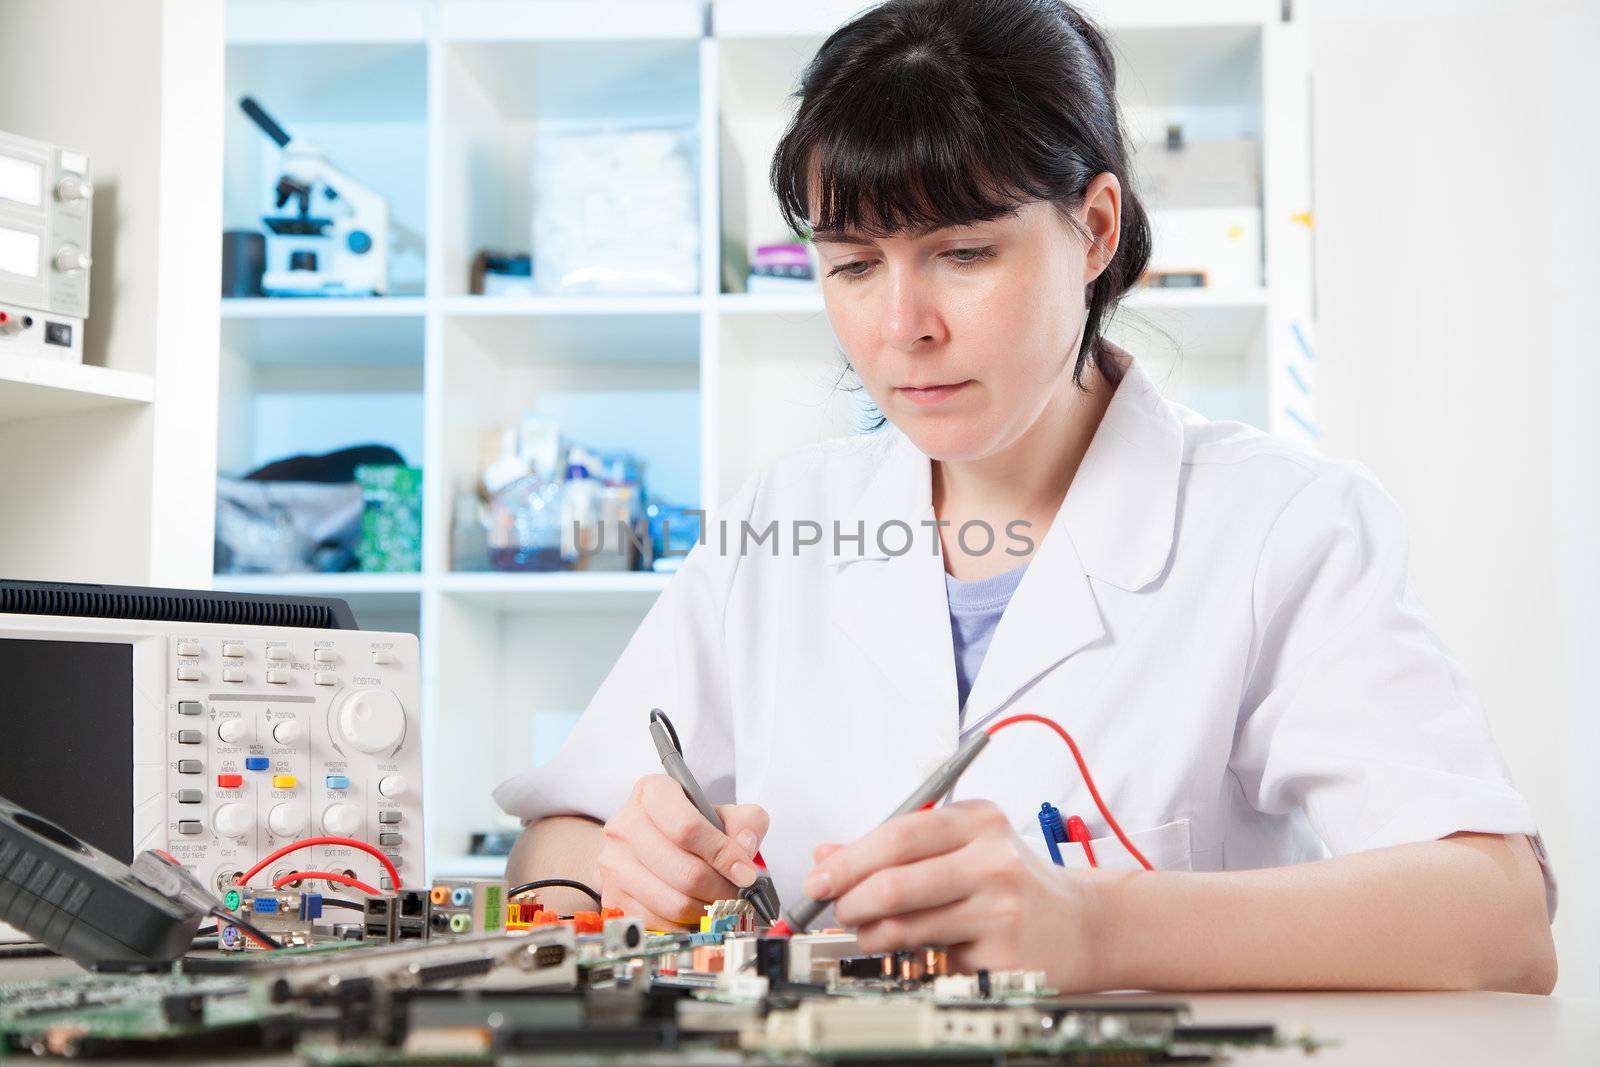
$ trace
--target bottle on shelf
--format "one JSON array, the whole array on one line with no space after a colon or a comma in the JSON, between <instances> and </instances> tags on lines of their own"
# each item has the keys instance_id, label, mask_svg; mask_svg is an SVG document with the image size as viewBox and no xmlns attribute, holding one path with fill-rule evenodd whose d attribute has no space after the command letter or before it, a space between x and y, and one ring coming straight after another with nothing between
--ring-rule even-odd
<instances>
[{"instance_id":1,"label":"bottle on shelf","mask_svg":"<svg viewBox=\"0 0 1600 1067\"><path fill-rule=\"evenodd\" d=\"M554 571L563 569L562 540L563 485L559 477L559 433L554 424L536 418L524 421L520 436L520 453L527 462L528 473L510 482L492 496L489 506L488 550L491 567L506 571Z\"/></svg>"},{"instance_id":2,"label":"bottle on shelf","mask_svg":"<svg viewBox=\"0 0 1600 1067\"><path fill-rule=\"evenodd\" d=\"M597 493L599 486L595 479L589 477L588 468L583 462L574 462L584 457L580 450L575 449L567 467L567 476L563 491L562 514L562 558L568 568L576 570L589 569L589 556L597 547L598 524Z\"/></svg>"}]
</instances>

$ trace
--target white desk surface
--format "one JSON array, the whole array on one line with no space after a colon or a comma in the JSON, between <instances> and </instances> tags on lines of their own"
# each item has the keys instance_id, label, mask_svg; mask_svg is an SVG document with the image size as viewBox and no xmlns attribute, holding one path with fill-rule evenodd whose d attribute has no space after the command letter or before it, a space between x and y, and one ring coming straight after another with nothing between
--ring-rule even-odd
<instances>
[{"instance_id":1,"label":"white desk surface","mask_svg":"<svg viewBox=\"0 0 1600 1067\"><path fill-rule=\"evenodd\" d=\"M1600 999L1470 992L1462 993L1249 993L1151 994L1152 999L1187 1001L1194 1023L1274 1024L1285 1037L1305 1031L1320 1039L1339 1043L1308 1057L1298 1052L1266 1051L1236 1053L1231 1063L1266 1066L1303 1064L1309 1067L1393 1067L1417 1065L1447 1067L1600 1067ZM72 963L59 959L0 960L0 982L81 973ZM228 1055L229 1066L297 1063L291 1057Z\"/></svg>"},{"instance_id":2,"label":"white desk surface","mask_svg":"<svg viewBox=\"0 0 1600 1067\"><path fill-rule=\"evenodd\" d=\"M1600 1064L1600 1000L1481 992L1433 993L1318 993L1191 994L1174 997L1189 1002L1194 1022L1271 1022L1286 1036L1305 1029L1318 1038L1340 1043L1299 1061L1319 1067L1417 1065L1548 1067L1595 1067ZM1237 1056L1237 1062L1248 1064L1293 1062L1276 1053Z\"/></svg>"}]
</instances>

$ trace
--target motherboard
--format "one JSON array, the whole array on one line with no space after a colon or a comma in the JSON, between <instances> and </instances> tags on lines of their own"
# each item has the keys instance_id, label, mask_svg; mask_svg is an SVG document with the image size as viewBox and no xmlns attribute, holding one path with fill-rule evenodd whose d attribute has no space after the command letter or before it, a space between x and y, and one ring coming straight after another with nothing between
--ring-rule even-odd
<instances>
[{"instance_id":1,"label":"motherboard","mask_svg":"<svg viewBox=\"0 0 1600 1067\"><path fill-rule=\"evenodd\" d=\"M530 894L512 896L503 881L449 882L329 908L329 898L311 888L230 892L207 947L160 969L0 984L0 1054L124 1059L293 1053L307 1063L328 1065L478 1063L782 1064L920 1062L991 1064L1126 1064L1225 1060L1238 1049L1275 1050L1295 1059L1319 1045L1308 1035L1284 1035L1271 1024L1194 1025L1183 1002L1140 997L1058 996L1039 971L955 971L949 953L937 946L892 953L863 953L852 933L830 929L769 938L743 899L709 905L698 930L658 932L613 909L557 916ZM276 949L239 935L245 924Z\"/></svg>"}]
</instances>

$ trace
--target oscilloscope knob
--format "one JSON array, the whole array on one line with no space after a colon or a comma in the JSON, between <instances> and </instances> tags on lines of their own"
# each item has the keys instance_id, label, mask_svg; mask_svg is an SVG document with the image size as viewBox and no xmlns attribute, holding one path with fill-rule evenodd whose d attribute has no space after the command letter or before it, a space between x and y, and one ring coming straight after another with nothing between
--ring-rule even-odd
<instances>
[{"instance_id":1,"label":"oscilloscope knob","mask_svg":"<svg viewBox=\"0 0 1600 1067\"><path fill-rule=\"evenodd\" d=\"M359 833L363 825L363 814L360 808L351 804L333 804L324 811L322 819L323 830L334 836L351 837Z\"/></svg>"},{"instance_id":2,"label":"oscilloscope knob","mask_svg":"<svg viewBox=\"0 0 1600 1067\"><path fill-rule=\"evenodd\" d=\"M404 740L406 725L405 712L396 694L385 689L354 689L342 695L333 714L334 733L358 751L374 754L391 752Z\"/></svg>"},{"instance_id":3,"label":"oscilloscope knob","mask_svg":"<svg viewBox=\"0 0 1600 1067\"><path fill-rule=\"evenodd\" d=\"M297 804L278 804L269 812L268 823L273 834L280 837L294 837L299 835L306 825L306 812Z\"/></svg>"},{"instance_id":4,"label":"oscilloscope knob","mask_svg":"<svg viewBox=\"0 0 1600 1067\"><path fill-rule=\"evenodd\" d=\"M245 805L236 803L224 803L217 808L213 817L214 828L219 836L236 839L245 837L253 826L254 820L252 812L247 809Z\"/></svg>"}]
</instances>

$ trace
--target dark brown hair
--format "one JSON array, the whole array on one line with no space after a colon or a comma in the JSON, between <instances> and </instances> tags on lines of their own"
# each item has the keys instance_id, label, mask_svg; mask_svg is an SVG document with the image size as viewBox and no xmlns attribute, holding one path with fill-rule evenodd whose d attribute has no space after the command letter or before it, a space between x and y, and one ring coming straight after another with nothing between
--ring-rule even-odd
<instances>
[{"instance_id":1,"label":"dark brown hair","mask_svg":"<svg viewBox=\"0 0 1600 1067\"><path fill-rule=\"evenodd\" d=\"M1103 321L1123 294L1138 282L1150 258L1151 236L1147 215L1132 188L1128 149L1115 97L1115 63L1105 35L1078 11L1060 0L887 0L829 35L801 76L798 110L776 149L769 176L785 221L797 234L811 235L812 179L817 178L815 230L888 236L1000 218L1027 201L1050 201L1065 213L1080 204L1089 183L1100 173L1112 172L1121 184L1120 239L1115 256L1084 294L1088 310L1073 376L1078 385L1090 354L1107 380L1118 381L1121 371L1102 343Z\"/></svg>"}]
</instances>

